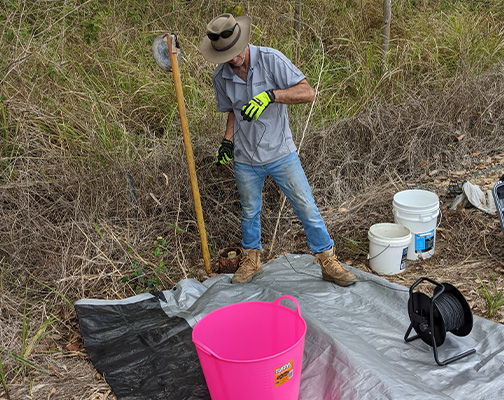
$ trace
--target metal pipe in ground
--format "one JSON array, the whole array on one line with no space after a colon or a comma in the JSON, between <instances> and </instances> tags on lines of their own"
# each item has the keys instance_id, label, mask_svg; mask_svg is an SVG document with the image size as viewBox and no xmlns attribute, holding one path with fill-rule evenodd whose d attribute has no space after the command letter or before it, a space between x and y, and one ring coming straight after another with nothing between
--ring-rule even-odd
<instances>
[{"instance_id":1,"label":"metal pipe in ground","mask_svg":"<svg viewBox=\"0 0 504 400\"><path fill-rule=\"evenodd\" d=\"M201 203L197 179L193 154L188 125L179 68L177 56L177 48L175 44L175 39L174 35L166 35L167 42L170 56L171 66L179 111L185 149L193 196L202 249L205 269L207 274L211 273L210 259L205 228Z\"/></svg>"}]
</instances>

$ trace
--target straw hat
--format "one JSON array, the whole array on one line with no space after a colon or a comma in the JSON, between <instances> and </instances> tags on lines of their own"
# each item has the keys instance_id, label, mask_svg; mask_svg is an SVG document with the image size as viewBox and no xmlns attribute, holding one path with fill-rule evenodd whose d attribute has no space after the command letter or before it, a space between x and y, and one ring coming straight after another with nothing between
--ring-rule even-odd
<instances>
[{"instance_id":1,"label":"straw hat","mask_svg":"<svg viewBox=\"0 0 504 400\"><path fill-rule=\"evenodd\" d=\"M200 45L200 51L206 60L213 63L222 63L230 61L244 50L248 44L250 34L251 18L247 16L243 16L235 18L230 14L222 14L208 23L207 28L207 34L203 39ZM212 41L209 36L213 39Z\"/></svg>"}]
</instances>

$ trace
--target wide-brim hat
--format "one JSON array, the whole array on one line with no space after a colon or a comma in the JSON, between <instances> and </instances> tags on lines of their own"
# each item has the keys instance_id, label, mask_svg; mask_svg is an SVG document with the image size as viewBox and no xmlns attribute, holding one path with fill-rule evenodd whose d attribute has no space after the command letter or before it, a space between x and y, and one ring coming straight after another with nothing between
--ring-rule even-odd
<instances>
[{"instance_id":1,"label":"wide-brim hat","mask_svg":"<svg viewBox=\"0 0 504 400\"><path fill-rule=\"evenodd\" d=\"M247 16L243 16L234 18L232 14L222 14L208 23L207 28L207 33L218 35L218 40L210 40L208 36L204 37L200 45L200 50L205 59L210 62L219 64L230 61L242 52L248 44L250 36L251 26L251 18ZM229 37L225 38L219 35L221 32L233 30Z\"/></svg>"}]
</instances>

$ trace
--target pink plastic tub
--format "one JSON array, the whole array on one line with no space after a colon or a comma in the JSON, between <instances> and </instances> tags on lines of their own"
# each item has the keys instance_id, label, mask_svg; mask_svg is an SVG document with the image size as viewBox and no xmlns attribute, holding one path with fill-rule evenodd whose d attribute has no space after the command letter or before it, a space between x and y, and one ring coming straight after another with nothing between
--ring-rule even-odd
<instances>
[{"instance_id":1,"label":"pink plastic tub","mask_svg":"<svg viewBox=\"0 0 504 400\"><path fill-rule=\"evenodd\" d=\"M302 317L297 300L290 296L283 296L272 302L246 302L229 305L209 313L198 322L193 329L192 336L212 400L294 400L298 398L302 364L306 324ZM295 303L296 311L280 304L281 299L288 299Z\"/></svg>"}]
</instances>

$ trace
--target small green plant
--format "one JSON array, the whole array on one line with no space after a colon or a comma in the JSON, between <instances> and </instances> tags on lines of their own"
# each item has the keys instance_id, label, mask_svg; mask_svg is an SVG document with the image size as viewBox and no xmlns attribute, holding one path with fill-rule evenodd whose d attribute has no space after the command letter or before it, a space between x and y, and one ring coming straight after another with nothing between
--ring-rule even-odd
<instances>
[{"instance_id":1,"label":"small green plant","mask_svg":"<svg viewBox=\"0 0 504 400\"><path fill-rule=\"evenodd\" d=\"M169 226L172 226L174 229L174 235L176 235L183 232L183 230L179 227L178 223L175 223L175 224L167 222L166 224Z\"/></svg>"},{"instance_id":2,"label":"small green plant","mask_svg":"<svg viewBox=\"0 0 504 400\"><path fill-rule=\"evenodd\" d=\"M7 400L10 400L10 396L7 384L6 370L5 372L2 357L5 361L5 356L7 356L15 361L16 370L15 374L26 374L27 369L34 369L41 372L46 373L47 371L33 363L28 361L28 357L35 351L39 342L52 332L52 324L56 322L58 318L54 316L44 321L36 330L33 336L29 336L30 331L32 331L31 310L28 310L27 302L25 300L25 303L22 320L21 341L21 348L18 354L12 352L5 348L0 347L0 380Z\"/></svg>"},{"instance_id":3,"label":"small green plant","mask_svg":"<svg viewBox=\"0 0 504 400\"><path fill-rule=\"evenodd\" d=\"M47 373L48 371L42 368L20 356L8 351L7 349L0 347L0 353L2 353L9 356L22 366L22 368L27 367L34 369L40 372ZM7 389L5 372L3 370L3 365L2 368L0 372L0 380L2 380L2 385L7 394ZM22 371L20 370L19 369L18 374ZM4 384L4 380L5 382L5 387ZM0 362L1 364L1 359Z\"/></svg>"},{"instance_id":4,"label":"small green plant","mask_svg":"<svg viewBox=\"0 0 504 400\"><path fill-rule=\"evenodd\" d=\"M162 290L162 285L161 276L169 272L165 264L164 258L168 255L167 244L165 240L161 237L158 237L151 247L153 247L152 254L156 260L154 263L149 263L144 260L134 259L131 265L131 273L123 277L122 280L125 283L129 283L135 293L140 293L146 291L146 290L152 292ZM131 254L133 251L131 248L130 250Z\"/></svg>"},{"instance_id":5,"label":"small green plant","mask_svg":"<svg viewBox=\"0 0 504 400\"><path fill-rule=\"evenodd\" d=\"M0 380L5 393L6 397L7 400L10 400L10 397L9 392L7 386L5 374L3 369L2 358L0 353Z\"/></svg>"},{"instance_id":6,"label":"small green plant","mask_svg":"<svg viewBox=\"0 0 504 400\"><path fill-rule=\"evenodd\" d=\"M368 242L363 240L354 240L346 237L342 237L343 240L345 244L343 245L352 253L353 253L358 256L366 256L368 253Z\"/></svg>"},{"instance_id":7,"label":"small green plant","mask_svg":"<svg viewBox=\"0 0 504 400\"><path fill-rule=\"evenodd\" d=\"M482 288L478 290L484 296L487 303L488 311L488 315L491 319L500 307L504 304L504 293L502 289L498 289L496 283L494 274L492 272L491 276L492 290L487 286L479 276L477 276L481 284Z\"/></svg>"},{"instance_id":8,"label":"small green plant","mask_svg":"<svg viewBox=\"0 0 504 400\"><path fill-rule=\"evenodd\" d=\"M152 246L153 250L152 254L157 258L161 258L160 262L160 266L164 266L164 263L162 259L163 255L167 252L167 246L166 242L162 237L158 237Z\"/></svg>"},{"instance_id":9,"label":"small green plant","mask_svg":"<svg viewBox=\"0 0 504 400\"><path fill-rule=\"evenodd\" d=\"M366 256L368 253L369 244L359 233L355 227L354 231L356 239L352 239L348 237L341 236L342 242L340 242L349 252L358 256Z\"/></svg>"},{"instance_id":10,"label":"small green plant","mask_svg":"<svg viewBox=\"0 0 504 400\"><path fill-rule=\"evenodd\" d=\"M88 21L83 24L84 35L84 39L87 44L91 44L93 42L97 42L99 37L99 34L101 29L99 25L93 21Z\"/></svg>"},{"instance_id":11,"label":"small green plant","mask_svg":"<svg viewBox=\"0 0 504 400\"><path fill-rule=\"evenodd\" d=\"M30 356L35 349L38 343L45 337L52 332L51 325L59 319L57 317L53 316L43 322L38 328L33 336L34 337L29 338L29 332L31 329L31 310L27 310L27 303L25 303L22 322L21 341L21 350L19 356L20 359L25 359ZM28 364L22 363L26 366Z\"/></svg>"},{"instance_id":12,"label":"small green plant","mask_svg":"<svg viewBox=\"0 0 504 400\"><path fill-rule=\"evenodd\" d=\"M218 251L216 244L212 236L207 231L206 234L208 241L208 245L210 254L215 254L215 261L217 261Z\"/></svg>"}]
</instances>

